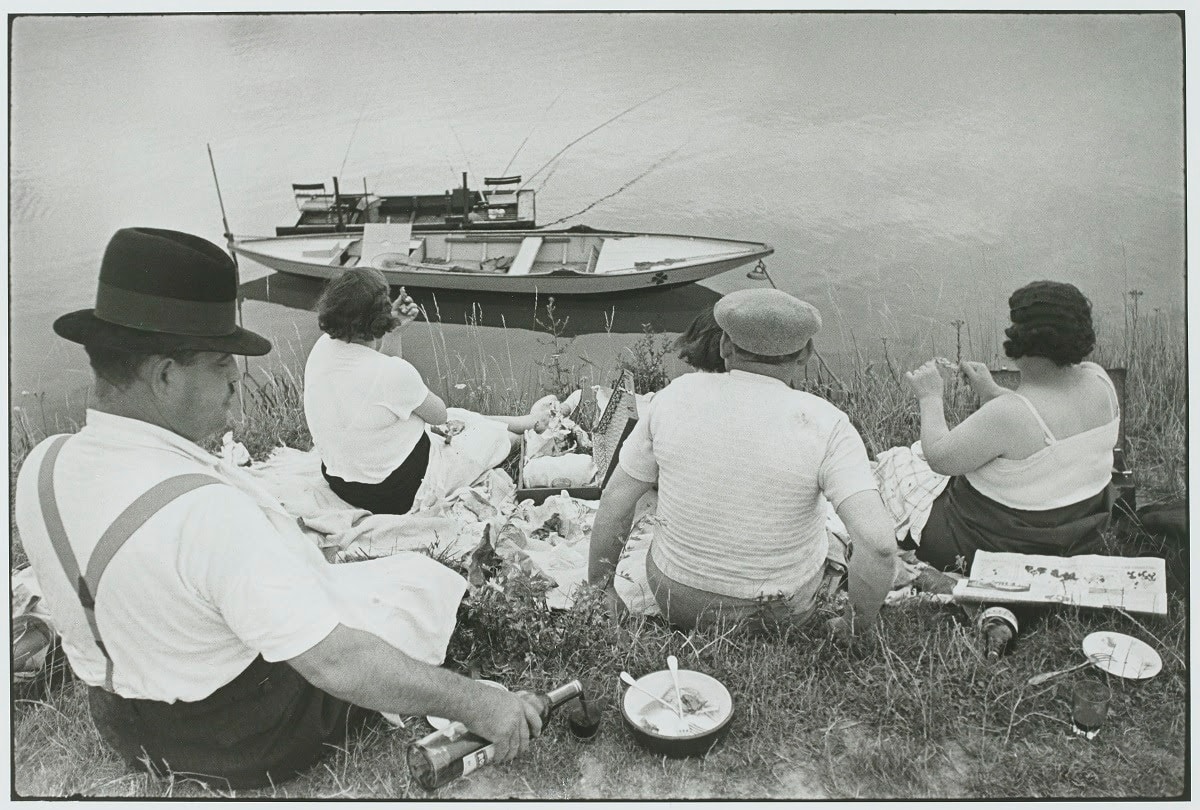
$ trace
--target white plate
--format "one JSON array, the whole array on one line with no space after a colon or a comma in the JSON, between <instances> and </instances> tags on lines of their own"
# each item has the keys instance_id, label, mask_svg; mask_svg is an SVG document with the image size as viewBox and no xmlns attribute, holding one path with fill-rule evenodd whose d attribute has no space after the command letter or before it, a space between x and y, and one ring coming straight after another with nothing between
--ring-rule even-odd
<instances>
[{"instance_id":1,"label":"white plate","mask_svg":"<svg viewBox=\"0 0 1200 810\"><path fill-rule=\"evenodd\" d=\"M637 689L630 688L625 691L622 704L625 715L643 730L655 736L666 738L681 738L703 734L723 724L733 711L732 698L725 686L714 678L698 671L681 669L677 672L681 688L694 691L704 698L711 708L706 712L688 716L698 730L685 732L676 714ZM638 686L670 702L674 700L674 687L669 670L662 670L646 674L637 680Z\"/></svg>"},{"instance_id":2,"label":"white plate","mask_svg":"<svg viewBox=\"0 0 1200 810\"><path fill-rule=\"evenodd\" d=\"M1108 631L1099 631L1089 635L1082 641L1082 651L1090 658L1095 658L1095 666L1108 673L1127 679L1146 679L1158 674L1162 667L1162 659L1155 650L1141 640L1125 634Z\"/></svg>"},{"instance_id":3,"label":"white plate","mask_svg":"<svg viewBox=\"0 0 1200 810\"><path fill-rule=\"evenodd\" d=\"M426 721L436 730L441 730L447 727L451 721L444 718L433 716L427 716ZM494 681L483 679L476 679L478 683L504 691L509 691L504 685Z\"/></svg>"}]
</instances>

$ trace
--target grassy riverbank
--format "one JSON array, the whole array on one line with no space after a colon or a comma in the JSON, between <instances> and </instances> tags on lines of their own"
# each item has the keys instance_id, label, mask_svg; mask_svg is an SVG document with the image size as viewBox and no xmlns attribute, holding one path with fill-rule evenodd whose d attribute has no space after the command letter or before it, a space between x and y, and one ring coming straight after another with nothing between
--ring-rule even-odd
<instances>
[{"instance_id":1,"label":"grassy riverbank","mask_svg":"<svg viewBox=\"0 0 1200 810\"><path fill-rule=\"evenodd\" d=\"M1181 795L1186 780L1187 606L1185 589L1172 577L1169 616L1161 618L1062 609L1021 635L1017 648L996 666L981 661L974 635L953 610L916 600L885 608L878 629L848 651L798 630L751 639L724 628L684 635L651 620L631 619L617 628L586 599L569 612L549 612L535 588L515 587L504 596L484 587L464 603L448 661L513 686L543 689L578 676L610 701L605 724L596 740L580 744L557 719L525 760L481 771L439 792L438 798L610 798L1137 797ZM164 782L129 772L102 744L88 720L84 688L71 679L15 695L14 788L23 796L207 796L229 792L180 777ZM1134 335L1098 351L1100 362L1129 367L1125 410L1130 462L1139 477L1139 502L1186 496L1187 379L1183 340L1157 319L1134 319ZM705 759L671 761L645 754L619 725L616 672L660 669L671 652L687 667L704 670L725 682L737 700L737 714L728 737ZM517 380L495 345L456 355L444 349L437 362L453 404L492 412L517 411L546 390L561 392L585 378L606 383L613 371L588 365L563 366L562 337L550 330L538 374ZM239 792L240 796L401 798L424 796L408 779L403 747L425 728L418 720L405 729L376 728L347 740L345 747L300 778L269 791ZM1082 671L1030 688L1029 676L1079 663L1081 638L1099 628L1130 633L1150 643L1162 654L1163 671L1145 683L1112 679L1110 719L1097 740L1086 743L1069 735L1070 694ZM862 354L835 378L817 360L810 364L808 385L850 414L872 452L917 439L916 406L899 382L903 370L884 348ZM235 432L259 459L280 443L306 448L298 379L286 372L248 384L246 420ZM664 338L648 335L625 356L641 379L651 380L664 366ZM1145 546L1170 552L1170 566L1187 563L1125 521L1108 534L1111 553L1131 553ZM12 470L41 432L34 419L17 416L13 438ZM968 392L958 391L952 411L967 413L971 406Z\"/></svg>"}]
</instances>

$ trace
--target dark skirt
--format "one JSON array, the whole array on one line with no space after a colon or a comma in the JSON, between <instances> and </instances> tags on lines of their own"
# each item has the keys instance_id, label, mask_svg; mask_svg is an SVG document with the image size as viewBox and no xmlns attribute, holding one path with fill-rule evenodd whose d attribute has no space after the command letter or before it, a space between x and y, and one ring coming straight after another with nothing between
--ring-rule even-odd
<instances>
[{"instance_id":1,"label":"dark skirt","mask_svg":"<svg viewBox=\"0 0 1200 810\"><path fill-rule=\"evenodd\" d=\"M125 698L96 687L88 687L92 719L101 737L130 764L160 776L172 773L218 782L215 787L245 788L266 786L284 781L315 763L326 751L326 745L343 745L348 729L359 726L376 714L347 703L312 686L285 662L270 663L259 657L243 673L208 697L194 702L178 701L174 703Z\"/></svg>"},{"instance_id":2,"label":"dark skirt","mask_svg":"<svg viewBox=\"0 0 1200 810\"><path fill-rule=\"evenodd\" d=\"M382 481L376 484L347 481L329 473L323 463L321 468L323 475L336 495L352 505L375 514L407 514L411 509L417 492L427 472L431 444L427 433L423 432L421 437L405 461Z\"/></svg>"},{"instance_id":3,"label":"dark skirt","mask_svg":"<svg viewBox=\"0 0 1200 810\"><path fill-rule=\"evenodd\" d=\"M942 493L934 502L915 554L919 559L941 570L969 572L976 550L1062 556L1101 552L1102 532L1108 524L1116 493L1111 485L1093 497L1064 507L1040 511L1019 510L1001 504L982 495L962 476L952 476Z\"/></svg>"}]
</instances>

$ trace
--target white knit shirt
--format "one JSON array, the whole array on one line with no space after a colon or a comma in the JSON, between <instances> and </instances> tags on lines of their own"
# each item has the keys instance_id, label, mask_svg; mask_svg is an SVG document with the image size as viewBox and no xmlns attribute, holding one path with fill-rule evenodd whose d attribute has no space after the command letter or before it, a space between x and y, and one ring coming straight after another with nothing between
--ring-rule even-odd
<instances>
[{"instance_id":1,"label":"white knit shirt","mask_svg":"<svg viewBox=\"0 0 1200 810\"><path fill-rule=\"evenodd\" d=\"M316 342L306 362L303 397L305 416L315 446L329 473L347 481L372 484L380 483L405 461L425 431L425 421L411 413L424 402L429 392L416 368L403 359L323 334Z\"/></svg>"},{"instance_id":2,"label":"white knit shirt","mask_svg":"<svg viewBox=\"0 0 1200 810\"><path fill-rule=\"evenodd\" d=\"M622 469L638 481L659 481L658 520L650 553L662 574L681 583L718 594L748 599L779 594L810 603L819 584L827 551L826 516L822 494L836 507L849 495L876 488L862 440L844 413L820 397L793 390L779 379L736 370L720 374L700 372L681 376L656 395L623 446L619 462Z\"/></svg>"}]
</instances>

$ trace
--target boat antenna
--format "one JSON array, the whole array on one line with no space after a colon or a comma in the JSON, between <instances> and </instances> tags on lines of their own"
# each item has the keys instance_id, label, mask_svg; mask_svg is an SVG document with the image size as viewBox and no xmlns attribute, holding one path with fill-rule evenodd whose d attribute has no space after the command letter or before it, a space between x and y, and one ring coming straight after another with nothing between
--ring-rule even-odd
<instances>
[{"instance_id":1,"label":"boat antenna","mask_svg":"<svg viewBox=\"0 0 1200 810\"><path fill-rule=\"evenodd\" d=\"M643 100L622 111L570 142L551 157L545 164L528 176L522 188L530 182L544 170L556 159L573 146L592 134L641 106L675 89L681 85L674 85Z\"/></svg>"},{"instance_id":2,"label":"boat antenna","mask_svg":"<svg viewBox=\"0 0 1200 810\"><path fill-rule=\"evenodd\" d=\"M575 213L561 218L539 228L546 228L563 222L586 212L602 202L619 194L649 174L673 156L679 151L679 147L653 163L647 169L612 192L599 198Z\"/></svg>"},{"instance_id":3,"label":"boat antenna","mask_svg":"<svg viewBox=\"0 0 1200 810\"><path fill-rule=\"evenodd\" d=\"M542 113L542 120L534 124L525 138L514 153L501 173L501 175L507 175L509 170L516 158L528 141L539 124L543 122L545 117L554 105L565 92L564 88L551 102Z\"/></svg>"},{"instance_id":4,"label":"boat antenna","mask_svg":"<svg viewBox=\"0 0 1200 810\"><path fill-rule=\"evenodd\" d=\"M235 282L237 286L237 314L239 328L243 325L242 303L244 298L240 283L240 269L236 254L232 248L233 236L228 223L210 142L206 144L208 155L216 189L228 251L232 260L235 270ZM238 382L239 402L243 419L245 419L245 409L243 379L248 373L248 360L243 354L242 358L243 372Z\"/></svg>"}]
</instances>

